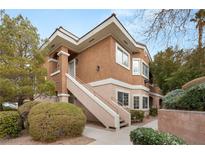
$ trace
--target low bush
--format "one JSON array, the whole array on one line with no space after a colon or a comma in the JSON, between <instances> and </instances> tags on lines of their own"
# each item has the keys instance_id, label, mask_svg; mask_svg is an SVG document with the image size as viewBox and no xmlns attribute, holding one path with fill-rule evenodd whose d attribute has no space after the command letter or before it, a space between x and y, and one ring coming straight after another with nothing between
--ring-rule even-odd
<instances>
[{"instance_id":1,"label":"low bush","mask_svg":"<svg viewBox=\"0 0 205 154\"><path fill-rule=\"evenodd\" d=\"M26 102L18 108L18 111L23 121L23 124L24 128L28 128L28 124L29 126L27 118L30 111L32 107L40 103L41 102L35 101L29 101L27 102Z\"/></svg>"},{"instance_id":2,"label":"low bush","mask_svg":"<svg viewBox=\"0 0 205 154\"><path fill-rule=\"evenodd\" d=\"M144 118L144 111L140 110L130 110L131 117L131 121L134 122L142 122Z\"/></svg>"},{"instance_id":3,"label":"low bush","mask_svg":"<svg viewBox=\"0 0 205 154\"><path fill-rule=\"evenodd\" d=\"M179 89L172 91L166 95L163 99L163 102L165 106L165 108L170 109L188 110L203 111L205 111L205 83L203 83L191 87L191 88L184 90L186 91Z\"/></svg>"},{"instance_id":4,"label":"low bush","mask_svg":"<svg viewBox=\"0 0 205 154\"><path fill-rule=\"evenodd\" d=\"M138 128L130 132L130 139L134 145L178 145L185 144L185 142L181 139L175 136L168 133L159 132L154 130L155 129L149 128Z\"/></svg>"},{"instance_id":5,"label":"low bush","mask_svg":"<svg viewBox=\"0 0 205 154\"><path fill-rule=\"evenodd\" d=\"M70 137L80 136L83 132L86 121L86 118L82 110L78 107L72 104L68 103L65 103L59 102L57 103L41 103L33 107L29 113L28 117L29 127L29 133L33 138L35 140L49 142L54 141L61 137L65 136Z\"/></svg>"},{"instance_id":6,"label":"low bush","mask_svg":"<svg viewBox=\"0 0 205 154\"><path fill-rule=\"evenodd\" d=\"M4 138L17 137L20 132L22 128L21 125L22 125L21 123L21 119L19 113L16 111L1 111L0 114L0 138Z\"/></svg>"},{"instance_id":7,"label":"low bush","mask_svg":"<svg viewBox=\"0 0 205 154\"><path fill-rule=\"evenodd\" d=\"M154 116L154 117L158 115L158 109L156 108L150 108L149 113L150 116Z\"/></svg>"},{"instance_id":8,"label":"low bush","mask_svg":"<svg viewBox=\"0 0 205 154\"><path fill-rule=\"evenodd\" d=\"M184 95L179 99L177 106L178 109L185 110L192 110L201 111L205 111L205 83L201 83L203 84L200 84L193 86L185 91Z\"/></svg>"},{"instance_id":9,"label":"low bush","mask_svg":"<svg viewBox=\"0 0 205 154\"><path fill-rule=\"evenodd\" d=\"M177 109L177 105L180 99L184 94L185 93L184 90L180 89L175 89L177 90L174 90L168 93L164 96L162 100L163 100L163 104L165 108L170 109Z\"/></svg>"}]
</instances>

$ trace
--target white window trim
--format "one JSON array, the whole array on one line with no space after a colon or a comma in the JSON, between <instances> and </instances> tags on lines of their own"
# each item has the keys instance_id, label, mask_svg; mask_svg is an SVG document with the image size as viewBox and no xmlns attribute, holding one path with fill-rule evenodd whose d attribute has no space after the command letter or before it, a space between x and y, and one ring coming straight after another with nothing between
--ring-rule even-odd
<instances>
[{"instance_id":1,"label":"white window trim","mask_svg":"<svg viewBox=\"0 0 205 154\"><path fill-rule=\"evenodd\" d=\"M144 110L149 110L149 96L145 95L142 95L141 100L141 105L142 103L141 109ZM148 100L148 106L147 104L148 107L147 108L143 108L143 97L146 97Z\"/></svg>"},{"instance_id":2,"label":"white window trim","mask_svg":"<svg viewBox=\"0 0 205 154\"><path fill-rule=\"evenodd\" d=\"M115 55L115 59L116 63L120 65L129 70L130 70L130 53L129 53L120 45L116 42ZM124 65L123 64L118 62L117 57L117 49L119 48L128 55L128 67Z\"/></svg>"},{"instance_id":3,"label":"white window trim","mask_svg":"<svg viewBox=\"0 0 205 154\"><path fill-rule=\"evenodd\" d=\"M141 75L141 65L142 61L141 63L141 58L132 58L132 75L139 76L137 75ZM134 71L134 65L133 61L139 61L140 66L139 70L140 68L140 72L136 74Z\"/></svg>"},{"instance_id":4,"label":"white window trim","mask_svg":"<svg viewBox=\"0 0 205 154\"><path fill-rule=\"evenodd\" d=\"M138 94L133 94L132 97L132 109L136 110L140 110L147 111L149 110L149 96L148 95ZM134 96L138 96L139 98L139 109L135 109L134 106ZM143 108L143 97L147 97L148 99L148 108Z\"/></svg>"},{"instance_id":5,"label":"white window trim","mask_svg":"<svg viewBox=\"0 0 205 154\"><path fill-rule=\"evenodd\" d=\"M140 110L141 108L141 95L137 94L133 94L132 97L132 109L136 110ZM135 109L134 106L134 97L139 97L139 109Z\"/></svg>"},{"instance_id":6,"label":"white window trim","mask_svg":"<svg viewBox=\"0 0 205 154\"><path fill-rule=\"evenodd\" d=\"M143 74L143 62L148 68L148 73L149 71L149 66L142 58L141 61L141 74L144 78L149 79L149 74L148 77Z\"/></svg>"},{"instance_id":7,"label":"white window trim","mask_svg":"<svg viewBox=\"0 0 205 154\"><path fill-rule=\"evenodd\" d=\"M117 101L118 99L118 92L127 93L129 98L128 99L128 105L123 105L123 107L126 107L131 108L130 103L131 105L130 100L131 97L129 96L131 96L129 91L122 89L116 89L116 95L115 93L116 99Z\"/></svg>"}]
</instances>

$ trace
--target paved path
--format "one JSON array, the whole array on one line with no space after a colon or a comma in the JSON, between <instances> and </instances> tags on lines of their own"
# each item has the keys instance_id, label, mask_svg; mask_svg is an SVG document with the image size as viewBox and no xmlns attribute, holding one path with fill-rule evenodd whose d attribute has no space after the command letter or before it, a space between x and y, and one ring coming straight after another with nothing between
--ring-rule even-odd
<instances>
[{"instance_id":1,"label":"paved path","mask_svg":"<svg viewBox=\"0 0 205 154\"><path fill-rule=\"evenodd\" d=\"M91 126L86 126L83 134L88 137L96 139L97 140L93 142L90 144L105 145L126 145L133 144L130 141L129 135L130 131L135 130L133 129L140 127L138 126L132 126L123 128L118 131L111 131L103 129L96 128ZM155 120L148 123L141 127L149 127L155 129L157 129L157 120Z\"/></svg>"}]
</instances>

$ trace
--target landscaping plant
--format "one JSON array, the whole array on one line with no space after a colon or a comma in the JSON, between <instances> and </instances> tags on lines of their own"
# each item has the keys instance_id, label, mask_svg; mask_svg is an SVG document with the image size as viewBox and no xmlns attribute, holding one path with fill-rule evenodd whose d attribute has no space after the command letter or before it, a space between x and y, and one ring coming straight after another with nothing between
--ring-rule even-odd
<instances>
[{"instance_id":1,"label":"landscaping plant","mask_svg":"<svg viewBox=\"0 0 205 154\"><path fill-rule=\"evenodd\" d=\"M19 113L16 111L1 111L0 114L0 138L4 138L17 137L21 130L22 129L21 124L21 119Z\"/></svg>"},{"instance_id":2,"label":"landscaping plant","mask_svg":"<svg viewBox=\"0 0 205 154\"><path fill-rule=\"evenodd\" d=\"M18 108L18 111L23 121L23 126L24 128L28 128L28 122L27 118L30 111L32 107L40 103L41 102L35 101L29 101L25 103Z\"/></svg>"},{"instance_id":3,"label":"landscaping plant","mask_svg":"<svg viewBox=\"0 0 205 154\"><path fill-rule=\"evenodd\" d=\"M155 131L154 129L150 128L138 128L130 132L130 139L134 145L178 145L185 144L185 142L181 139L175 136L168 133L158 132L160 131Z\"/></svg>"},{"instance_id":4,"label":"landscaping plant","mask_svg":"<svg viewBox=\"0 0 205 154\"><path fill-rule=\"evenodd\" d=\"M164 96L162 100L163 100L163 104L165 108L170 109L177 109L177 106L178 102L180 99L184 94L184 90L180 89L175 89L177 90L174 90L168 93Z\"/></svg>"},{"instance_id":5,"label":"landscaping plant","mask_svg":"<svg viewBox=\"0 0 205 154\"><path fill-rule=\"evenodd\" d=\"M43 65L45 61L45 57L48 51L47 48L39 48L41 44L46 41L42 42L37 31L36 27L33 26L29 20L21 15L15 17L11 17L7 14L4 11L0 10L0 103L8 101L13 102L18 102L18 106L22 105L25 99L29 99L33 100L42 95L51 95L51 96L55 94L55 85L53 81L49 80L45 80L45 76L47 76L47 72Z\"/></svg>"},{"instance_id":6,"label":"landscaping plant","mask_svg":"<svg viewBox=\"0 0 205 154\"><path fill-rule=\"evenodd\" d=\"M178 109L187 110L188 110L205 111L205 83L201 83L191 87L185 91L184 95L182 96L178 102L178 106L177 104Z\"/></svg>"},{"instance_id":7,"label":"landscaping plant","mask_svg":"<svg viewBox=\"0 0 205 154\"><path fill-rule=\"evenodd\" d=\"M142 122L144 118L144 111L140 110L130 110L131 117L131 121L134 122Z\"/></svg>"},{"instance_id":8,"label":"landscaping plant","mask_svg":"<svg viewBox=\"0 0 205 154\"><path fill-rule=\"evenodd\" d=\"M149 113L150 116L154 116L154 117L158 115L158 109L156 108L150 108Z\"/></svg>"},{"instance_id":9,"label":"landscaping plant","mask_svg":"<svg viewBox=\"0 0 205 154\"><path fill-rule=\"evenodd\" d=\"M201 83L191 87L185 90L178 89L170 92L163 98L163 101L165 108L170 109L188 110L203 111L205 111L205 83Z\"/></svg>"},{"instance_id":10,"label":"landscaping plant","mask_svg":"<svg viewBox=\"0 0 205 154\"><path fill-rule=\"evenodd\" d=\"M28 117L29 129L29 133L35 141L36 140L46 142L51 142L56 140L61 137L73 137L80 136L82 133L84 129L86 121L86 117L81 109L73 104L67 103L57 102L59 103L41 103L37 105L34 106L30 111Z\"/></svg>"}]
</instances>

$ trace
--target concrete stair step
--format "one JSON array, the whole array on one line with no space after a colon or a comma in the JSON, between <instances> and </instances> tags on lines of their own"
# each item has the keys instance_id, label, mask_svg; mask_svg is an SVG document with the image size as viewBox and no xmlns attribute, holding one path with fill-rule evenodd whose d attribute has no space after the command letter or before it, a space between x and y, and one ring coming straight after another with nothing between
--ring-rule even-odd
<instances>
[{"instance_id":1,"label":"concrete stair step","mask_svg":"<svg viewBox=\"0 0 205 154\"><path fill-rule=\"evenodd\" d=\"M125 122L121 122L123 123L120 123L120 128L125 127L129 124Z\"/></svg>"}]
</instances>

